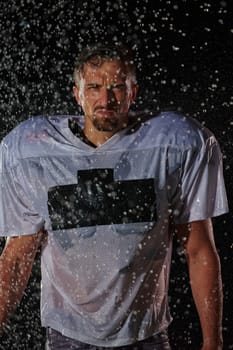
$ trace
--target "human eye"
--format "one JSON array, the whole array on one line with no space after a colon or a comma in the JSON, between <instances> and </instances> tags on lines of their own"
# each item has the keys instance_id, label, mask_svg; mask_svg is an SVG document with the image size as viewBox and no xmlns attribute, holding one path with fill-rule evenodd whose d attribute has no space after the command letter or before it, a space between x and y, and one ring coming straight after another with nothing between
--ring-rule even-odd
<instances>
[{"instance_id":1,"label":"human eye","mask_svg":"<svg viewBox=\"0 0 233 350\"><path fill-rule=\"evenodd\" d=\"M87 89L90 90L98 90L100 86L101 85L99 85L95 83L91 83L93 84L88 84Z\"/></svg>"},{"instance_id":2,"label":"human eye","mask_svg":"<svg viewBox=\"0 0 233 350\"><path fill-rule=\"evenodd\" d=\"M115 83L117 84L112 84L111 88L115 90L120 90L121 91L125 89L125 84L121 83Z\"/></svg>"}]
</instances>

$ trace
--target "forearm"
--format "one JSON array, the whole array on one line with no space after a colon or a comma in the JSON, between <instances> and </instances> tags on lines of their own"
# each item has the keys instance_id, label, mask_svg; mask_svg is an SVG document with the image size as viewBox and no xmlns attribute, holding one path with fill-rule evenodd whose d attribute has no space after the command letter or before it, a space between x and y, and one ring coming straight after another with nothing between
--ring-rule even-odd
<instances>
[{"instance_id":1,"label":"forearm","mask_svg":"<svg viewBox=\"0 0 233 350\"><path fill-rule=\"evenodd\" d=\"M194 258L189 259L189 269L191 286L193 295L199 316L203 335L203 349L222 349L222 301L223 297L222 292L221 271L219 259L217 253L208 254L208 255L200 253Z\"/></svg>"},{"instance_id":2,"label":"forearm","mask_svg":"<svg viewBox=\"0 0 233 350\"><path fill-rule=\"evenodd\" d=\"M4 326L21 299L28 282L32 268L37 249L43 236L43 232L39 232L38 234L31 235L12 238L8 241L0 258L0 332L2 332Z\"/></svg>"},{"instance_id":3,"label":"forearm","mask_svg":"<svg viewBox=\"0 0 233 350\"><path fill-rule=\"evenodd\" d=\"M4 254L0 259L0 330L2 331L5 324L13 312L20 301L22 297L25 288L27 284L31 269L31 264L27 263L27 264L20 262L16 259L7 264L7 268L6 265Z\"/></svg>"}]
</instances>

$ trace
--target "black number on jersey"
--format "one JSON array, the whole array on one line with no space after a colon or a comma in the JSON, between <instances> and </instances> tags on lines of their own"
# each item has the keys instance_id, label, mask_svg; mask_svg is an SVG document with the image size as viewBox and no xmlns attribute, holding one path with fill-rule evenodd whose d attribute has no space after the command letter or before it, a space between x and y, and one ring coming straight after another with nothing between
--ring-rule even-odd
<instances>
[{"instance_id":1,"label":"black number on jersey","mask_svg":"<svg viewBox=\"0 0 233 350\"><path fill-rule=\"evenodd\" d=\"M156 221L156 202L153 179L114 181L113 174L113 169L94 169L92 170L82 170L78 171L78 184L62 186L58 186L50 188L48 194L48 208L53 230L67 229L79 227L83 227L101 225L131 223Z\"/></svg>"}]
</instances>

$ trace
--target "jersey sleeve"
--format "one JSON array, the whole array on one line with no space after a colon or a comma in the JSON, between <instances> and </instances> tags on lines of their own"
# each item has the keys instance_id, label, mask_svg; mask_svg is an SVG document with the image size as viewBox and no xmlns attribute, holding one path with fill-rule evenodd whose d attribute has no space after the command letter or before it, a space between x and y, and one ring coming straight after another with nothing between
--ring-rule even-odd
<instances>
[{"instance_id":1,"label":"jersey sleeve","mask_svg":"<svg viewBox=\"0 0 233 350\"><path fill-rule=\"evenodd\" d=\"M8 165L13 155L6 145L2 142L0 146L0 236L17 236L27 234L33 234L38 232L44 225L44 221L36 211L34 208L34 201L32 195L31 197L30 185L25 177L22 167L19 162L13 166Z\"/></svg>"},{"instance_id":2,"label":"jersey sleeve","mask_svg":"<svg viewBox=\"0 0 233 350\"><path fill-rule=\"evenodd\" d=\"M223 174L223 168L222 155L218 143L213 135L211 135L205 140L203 140L201 147L191 147L184 152L182 165L180 171L180 182L176 194L174 198L172 207L173 211L173 215L175 223L184 223L198 220L202 220L223 214L228 211L228 206L224 181Z\"/></svg>"}]
</instances>

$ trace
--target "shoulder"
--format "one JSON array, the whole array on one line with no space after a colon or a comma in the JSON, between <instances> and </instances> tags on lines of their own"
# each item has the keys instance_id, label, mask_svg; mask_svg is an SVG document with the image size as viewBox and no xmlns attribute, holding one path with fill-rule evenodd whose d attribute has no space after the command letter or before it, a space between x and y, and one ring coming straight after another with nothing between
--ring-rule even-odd
<instances>
[{"instance_id":1,"label":"shoulder","mask_svg":"<svg viewBox=\"0 0 233 350\"><path fill-rule=\"evenodd\" d=\"M2 161L5 161L5 165L12 167L18 163L18 161L34 155L40 152L46 144L47 146L51 143L51 139L55 137L56 134L59 134L57 129L69 116L54 116L40 115L38 116L34 116L20 123L6 135L3 139L1 143L1 153Z\"/></svg>"},{"instance_id":2,"label":"shoulder","mask_svg":"<svg viewBox=\"0 0 233 350\"><path fill-rule=\"evenodd\" d=\"M169 146L176 147L186 149L195 147L199 148L209 142L216 142L216 139L211 131L196 120L183 114L177 112L169 111L165 111L157 114L145 115L139 117L135 114L136 121L132 128L138 129L138 132L142 135L148 140L151 145Z\"/></svg>"},{"instance_id":3,"label":"shoulder","mask_svg":"<svg viewBox=\"0 0 233 350\"><path fill-rule=\"evenodd\" d=\"M35 137L40 132L43 127L45 127L48 122L49 117L47 116L33 116L28 119L21 122L13 129L3 138L2 143L8 147L13 146L15 142L15 141L19 142L24 140L26 137L26 139L30 136L34 135Z\"/></svg>"}]
</instances>

